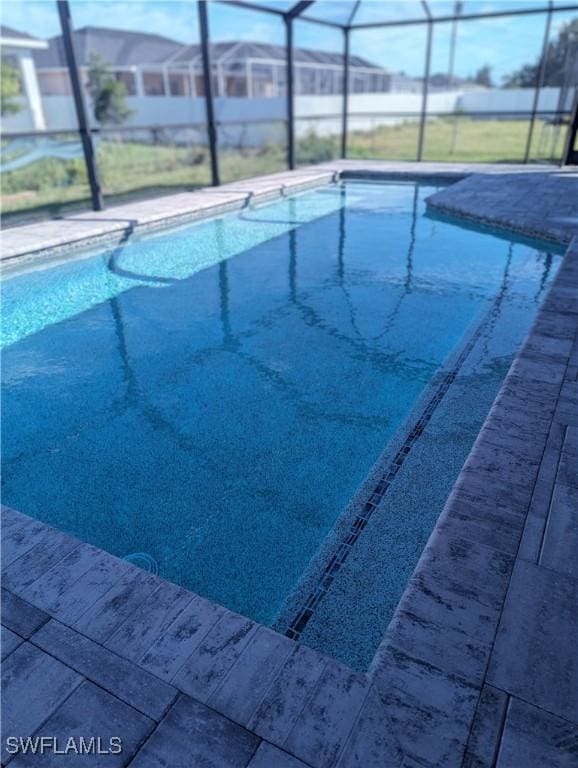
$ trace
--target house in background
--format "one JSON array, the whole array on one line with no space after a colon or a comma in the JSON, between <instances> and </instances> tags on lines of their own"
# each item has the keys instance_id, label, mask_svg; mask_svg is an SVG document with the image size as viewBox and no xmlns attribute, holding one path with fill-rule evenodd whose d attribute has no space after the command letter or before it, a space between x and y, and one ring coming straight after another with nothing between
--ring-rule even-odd
<instances>
[{"instance_id":1,"label":"house in background","mask_svg":"<svg viewBox=\"0 0 578 768\"><path fill-rule=\"evenodd\" d=\"M182 44L168 38L152 34L97 27L85 27L74 31L74 42L79 65L86 74L91 52L95 51L108 62L116 78L124 83L129 97L157 97L188 98L204 95L201 46ZM210 47L215 98L282 98L286 91L286 50L284 46L244 41L212 43ZM295 47L295 95L328 95L341 93L343 89L343 54ZM46 49L36 53L35 58L41 93L46 97L70 94L70 84L65 64L62 40L59 36L48 40ZM376 93L389 91L391 75L384 69L358 56L350 56L350 68L353 93Z\"/></svg>"},{"instance_id":2,"label":"house in background","mask_svg":"<svg viewBox=\"0 0 578 768\"><path fill-rule=\"evenodd\" d=\"M202 54L200 44L187 45L161 35L102 27L88 26L72 32L82 80L88 82L91 54L98 53L116 79L124 83L129 114L121 125L98 124L89 108L92 127L105 135L116 134L116 139L188 145L207 141ZM287 92L286 46L246 41L225 41L210 44L215 118L220 146L261 147L268 143L281 144L286 140ZM3 117L5 136L33 130L66 134L78 126L61 35L43 41L12 29L2 28L3 59L18 67L22 81L21 112ZM370 132L379 126L419 120L423 107L423 78L385 69L360 56L350 55L349 111L352 130ZM340 53L295 47L294 51L295 135L339 136L342 126L344 56ZM499 113L526 121L533 108L534 88L489 88L470 79L431 74L426 105L430 114L439 117L470 114L474 120ZM561 88L541 88L540 110L556 110L561 98Z\"/></svg>"},{"instance_id":3,"label":"house in background","mask_svg":"<svg viewBox=\"0 0 578 768\"><path fill-rule=\"evenodd\" d=\"M28 131L43 131L47 128L35 63L33 55L48 48L48 42L3 25L0 28L0 45L2 52L2 65L11 67L18 73L20 93L14 98L19 110L9 117L11 130Z\"/></svg>"}]
</instances>

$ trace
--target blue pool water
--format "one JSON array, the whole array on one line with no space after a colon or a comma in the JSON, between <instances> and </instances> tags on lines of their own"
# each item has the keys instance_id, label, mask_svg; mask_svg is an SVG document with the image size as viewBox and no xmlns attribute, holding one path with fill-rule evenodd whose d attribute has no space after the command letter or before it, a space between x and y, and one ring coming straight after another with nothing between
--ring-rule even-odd
<instances>
[{"instance_id":1,"label":"blue pool water","mask_svg":"<svg viewBox=\"0 0 578 768\"><path fill-rule=\"evenodd\" d=\"M496 390L556 270L560 257L533 244L513 243L495 234L477 232L424 217L424 199L436 189L412 182L383 184L348 182L141 239L128 237L118 248L10 277L3 284L3 501L120 556L142 553L156 563L161 575L259 621L274 624L294 599L299 582L376 459L406 420L439 367L457 350L499 295L501 311L494 323L506 340L479 352L478 372ZM483 413L453 440L466 450L474 441ZM412 546L392 592L400 591L420 552ZM460 467L437 466L439 497Z\"/></svg>"}]
</instances>

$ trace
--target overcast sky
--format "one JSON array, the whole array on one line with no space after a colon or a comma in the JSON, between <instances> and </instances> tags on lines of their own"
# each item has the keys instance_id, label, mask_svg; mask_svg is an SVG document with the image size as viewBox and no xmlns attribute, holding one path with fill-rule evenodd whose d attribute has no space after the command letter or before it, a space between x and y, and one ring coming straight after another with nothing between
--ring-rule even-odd
<instances>
[{"instance_id":1,"label":"overcast sky","mask_svg":"<svg viewBox=\"0 0 578 768\"><path fill-rule=\"evenodd\" d=\"M525 63L534 63L541 49L544 30L544 17L537 15L459 22L454 73L466 77L488 63L496 81ZM198 19L195 5L188 0L70 0L75 27L94 25L157 33L183 42L198 42ZM413 75L422 75L425 46L425 27L408 26L387 29L352 32L352 51L394 71L403 71ZM233 8L217 2L210 2L210 27L213 40L242 39L283 44L285 26L274 15ZM2 19L4 24L40 37L59 35L58 18L53 0L5 0L2 5ZM378 18L396 19L421 15L420 4L409 0L402 2L384 2L380 0L362 0L356 21L372 21ZM296 26L295 45L340 51L342 47L342 32L327 27L300 21ZM431 72L447 72L452 23L440 23L435 26ZM464 13L546 5L541 1L511 2L504 0L481 2L471 0L465 3ZM352 7L352 0L318 0L316 13L327 19L346 20ZM577 12L560 11L554 15L553 36L563 22L577 16ZM451 10L453 3L441 0L430 2L434 14L441 15ZM282 8L290 4L279 0ZM272 6L276 0L266 0Z\"/></svg>"}]
</instances>

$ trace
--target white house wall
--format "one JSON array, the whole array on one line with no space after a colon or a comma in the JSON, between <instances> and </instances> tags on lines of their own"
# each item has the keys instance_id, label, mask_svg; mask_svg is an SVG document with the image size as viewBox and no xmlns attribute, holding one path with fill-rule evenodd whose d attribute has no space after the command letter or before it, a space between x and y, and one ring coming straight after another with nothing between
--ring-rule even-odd
<instances>
[{"instance_id":1,"label":"white house wall","mask_svg":"<svg viewBox=\"0 0 578 768\"><path fill-rule=\"evenodd\" d=\"M465 93L461 96L459 106L464 113L483 111L509 111L532 112L534 93L534 89L493 89ZM560 88L548 87L541 89L538 108L543 111L557 111Z\"/></svg>"},{"instance_id":2,"label":"white house wall","mask_svg":"<svg viewBox=\"0 0 578 768\"><path fill-rule=\"evenodd\" d=\"M37 79L35 63L30 52L25 52L27 53L20 56L20 68L22 76L22 82L25 95L30 111L34 130L46 130L46 123L41 96Z\"/></svg>"},{"instance_id":3,"label":"white house wall","mask_svg":"<svg viewBox=\"0 0 578 768\"><path fill-rule=\"evenodd\" d=\"M215 103L216 120L222 124L219 133L220 143L224 146L259 146L265 143L283 140L283 123L286 118L286 98L216 98ZM466 92L430 92L428 99L428 113L452 113L457 110L463 114L500 111L532 112L534 89L494 89ZM422 100L421 94L407 93L388 93L384 94L351 94L349 101L350 130L369 130L373 127L400 122L407 118L394 113L414 115L417 120L421 112ZM127 104L134 111L123 127L166 124L168 133L170 124L180 125L194 123L204 124L206 119L204 98L142 96L127 98ZM342 97L338 95L321 96L295 96L296 136L302 136L314 130L320 135L338 135L341 130ZM47 130L71 130L77 124L72 96L51 96L42 98L42 108ZM5 119L5 132L32 130L30 109ZM544 88L541 93L538 107L543 110L556 110L558 102L559 88Z\"/></svg>"}]
</instances>

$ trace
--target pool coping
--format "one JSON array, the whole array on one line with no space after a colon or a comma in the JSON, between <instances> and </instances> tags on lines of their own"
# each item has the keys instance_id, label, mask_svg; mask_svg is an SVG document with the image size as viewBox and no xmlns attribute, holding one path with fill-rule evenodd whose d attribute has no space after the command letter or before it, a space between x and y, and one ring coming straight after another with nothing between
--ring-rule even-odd
<instances>
[{"instance_id":1,"label":"pool coping","mask_svg":"<svg viewBox=\"0 0 578 768\"><path fill-rule=\"evenodd\" d=\"M340 160L221 185L113 206L99 212L89 211L2 229L1 265L10 265L17 261L21 263L50 255L116 244L126 239L127 234L153 232L238 210L247 206L269 202L285 195L294 194L338 180L350 178L382 180L389 178L412 181L421 179L459 181L472 174L502 174L507 171L519 173L538 172L550 174L561 172L556 166L515 166L451 163L372 162Z\"/></svg>"},{"instance_id":2,"label":"pool coping","mask_svg":"<svg viewBox=\"0 0 578 768\"><path fill-rule=\"evenodd\" d=\"M578 237L570 243L556 277L505 380L415 570L368 674L364 676L251 622L250 640L230 669L219 698L200 698L168 681L178 698L154 721L159 724L140 751L144 758L172 711L186 695L257 736L255 759L264 746L296 757L295 766L425 766L492 765L480 757L482 747L495 755L502 738L506 719L504 701L528 701L500 677L497 658L508 634L509 593L522 563L540 567L539 552L547 520L535 515L536 498L544 495L541 487L544 461L552 462L552 435L578 426L569 406L578 377ZM45 634L35 641L45 623L61 625L98 646L98 653L124 654L130 664L151 672L151 661L131 659L132 648L108 648L67 621L67 595L74 586L62 578L69 538L18 513L7 512L22 547L32 529L46 543L53 538L62 557L46 573L59 573L58 590L45 572L36 581L11 590L20 599L45 612L46 621L25 641L54 655L63 654ZM392 164L357 163L325 165L300 181L317 186L318 180L358 173L364 178L392 177ZM509 552L491 536L496 513L503 514L518 534L518 546ZM119 573L131 567L89 545L76 543L73 549ZM26 550L9 565L11 583L19 584L30 563ZM536 707L542 714L578 724L578 716L538 702ZM296 675L303 675L303 663L314 681L299 693L290 686ZM299 191L299 183L289 186L279 180L260 193L277 196L290 189ZM486 701L493 696L498 702L492 715L492 738L487 737ZM259 701L248 716L240 700L256 690ZM570 669L577 669L576 651L568 644L563 661ZM455 658L462 658L471 651L471 675L456 667ZM287 733L278 727L289 709L297 711ZM450 172L475 188L463 166ZM492 200L480 220L492 224ZM175 647L169 630L157 640ZM503 166L476 176L513 172ZM562 233L568 243L574 233L573 222ZM197 597L190 597L205 611L212 604ZM230 624L242 620L219 607ZM94 680L98 672L82 668L85 679ZM456 201L451 214L460 216L458 184ZM523 205L515 222L523 233ZM276 656L280 658L272 673L264 670ZM559 175L558 169L539 170L547 176ZM443 190L440 194L446 213L449 199ZM406 167L397 178L417 172ZM439 178L440 170L432 168L430 178ZM76 669L69 655L61 660ZM233 204L246 205L247 194ZM497 210L493 220L504 224Z\"/></svg>"}]
</instances>

